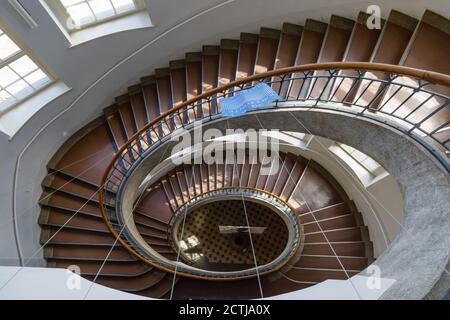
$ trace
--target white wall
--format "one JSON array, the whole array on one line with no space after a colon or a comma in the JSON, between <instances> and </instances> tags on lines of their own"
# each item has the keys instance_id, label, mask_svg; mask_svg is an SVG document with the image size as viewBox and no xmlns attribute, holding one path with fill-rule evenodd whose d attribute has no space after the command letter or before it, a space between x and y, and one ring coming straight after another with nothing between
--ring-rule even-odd
<instances>
[{"instance_id":1,"label":"white wall","mask_svg":"<svg viewBox=\"0 0 450 320\"><path fill-rule=\"evenodd\" d=\"M40 268L0 267L0 300L155 300L141 296L127 293L99 285L78 276L65 269ZM379 287L371 289L366 283L374 283L374 280L364 276L357 275L348 280L328 280L306 289L268 298L266 300L345 300L357 300L361 299L370 300L378 299L395 281L391 279L377 278L379 282Z\"/></svg>"},{"instance_id":2,"label":"white wall","mask_svg":"<svg viewBox=\"0 0 450 320\"><path fill-rule=\"evenodd\" d=\"M93 283L66 269L42 268L0 267L0 300L151 300L153 299L131 294Z\"/></svg>"},{"instance_id":3,"label":"white wall","mask_svg":"<svg viewBox=\"0 0 450 320\"><path fill-rule=\"evenodd\" d=\"M130 31L109 36L69 49L65 37L36 0L23 0L23 4L38 23L38 28L31 30L6 1L0 2L1 21L8 25L61 80L74 89L42 108L12 139L0 134L0 229L2 240L0 244L0 265L14 265L18 263L18 251L14 242L14 226L12 222L13 212L18 216L16 225L23 257L28 257L35 253L38 258L43 254L38 250L39 229L37 225L38 208L37 201L41 192L40 183L46 172L45 166L52 155L67 138L85 124L100 114L102 109L110 104L118 93L124 93L127 86L134 84L140 76L150 74L155 67L167 66L169 60L183 57L184 52L200 50L202 44L217 44L221 37L238 38L240 32L257 32L260 26L280 28L283 21L303 24L307 17L328 22L331 12L355 19L357 12L366 8L370 4L380 4L386 16L392 7L419 18L425 9L429 8L443 15L449 15L446 1L420 0L412 2L408 0L278 0L237 0L215 10L206 12L198 17L194 16L221 2L208 0L146 0L155 28ZM153 43L144 50L106 75L105 72L147 43ZM13 198L14 170L18 170L17 184ZM93 84L102 77L101 81L87 90ZM32 265L38 265L42 261L38 260Z\"/></svg>"}]
</instances>

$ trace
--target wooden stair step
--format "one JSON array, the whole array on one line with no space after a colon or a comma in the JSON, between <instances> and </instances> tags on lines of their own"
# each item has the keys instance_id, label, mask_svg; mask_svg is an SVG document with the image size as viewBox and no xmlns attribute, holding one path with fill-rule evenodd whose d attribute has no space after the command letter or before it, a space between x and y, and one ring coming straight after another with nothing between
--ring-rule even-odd
<instances>
[{"instance_id":1,"label":"wooden stair step","mask_svg":"<svg viewBox=\"0 0 450 320\"><path fill-rule=\"evenodd\" d=\"M109 232L104 222L96 216L91 216L78 213L71 215L67 211L59 210L55 208L51 208L46 211L42 211L40 217L39 222L41 226L68 227L73 227L85 229L98 230L104 232Z\"/></svg>"},{"instance_id":2,"label":"wooden stair step","mask_svg":"<svg viewBox=\"0 0 450 320\"><path fill-rule=\"evenodd\" d=\"M184 172L177 171L175 174L176 179L178 187L179 188L183 203L185 203L190 200L190 195L188 186L186 183L185 177L183 173Z\"/></svg>"},{"instance_id":3,"label":"wooden stair step","mask_svg":"<svg viewBox=\"0 0 450 320\"><path fill-rule=\"evenodd\" d=\"M187 99L191 99L197 96L202 93L202 52L194 52L192 53L186 53L186 79L187 95Z\"/></svg>"},{"instance_id":4,"label":"wooden stair step","mask_svg":"<svg viewBox=\"0 0 450 320\"><path fill-rule=\"evenodd\" d=\"M177 209L181 207L184 203L184 200L182 192L178 183L178 180L175 174L171 174L169 177L168 181L174 195L176 204L177 204Z\"/></svg>"},{"instance_id":5,"label":"wooden stair step","mask_svg":"<svg viewBox=\"0 0 450 320\"><path fill-rule=\"evenodd\" d=\"M236 79L247 77L253 74L256 61L257 50L258 50L259 35L255 34L245 33L241 33L240 40L239 49L239 53L237 66Z\"/></svg>"},{"instance_id":6,"label":"wooden stair step","mask_svg":"<svg viewBox=\"0 0 450 320\"><path fill-rule=\"evenodd\" d=\"M108 127L102 122L92 128L88 128L83 133L87 132L84 136L78 139L75 136L70 139L78 140L71 145L65 145L61 151L66 153L57 159L54 159L47 165L55 170L60 170L71 175L96 184L100 184L101 179L106 168L115 151L115 147L113 141L110 137Z\"/></svg>"},{"instance_id":7,"label":"wooden stair step","mask_svg":"<svg viewBox=\"0 0 450 320\"><path fill-rule=\"evenodd\" d=\"M88 183L58 172L54 172L47 176L43 183L43 187L48 187L54 190L60 190L69 193L79 195L85 198L93 198L98 200L99 194L99 188L92 184Z\"/></svg>"},{"instance_id":8,"label":"wooden stair step","mask_svg":"<svg viewBox=\"0 0 450 320\"><path fill-rule=\"evenodd\" d=\"M342 269L341 263L347 270L361 270L365 269L368 265L369 261L367 258L355 257L352 258L348 257L324 256L316 255L318 256L310 255L302 255L299 261L295 265L296 267L309 268L337 269Z\"/></svg>"},{"instance_id":9,"label":"wooden stair step","mask_svg":"<svg viewBox=\"0 0 450 320\"><path fill-rule=\"evenodd\" d=\"M160 298L167 294L172 288L173 282L173 276L169 274L165 274L165 276L155 285L139 292L140 295L156 298Z\"/></svg>"},{"instance_id":10,"label":"wooden stair step","mask_svg":"<svg viewBox=\"0 0 450 320\"><path fill-rule=\"evenodd\" d=\"M338 16L332 15L321 50L318 63L337 62L343 61L347 49L354 25L354 21ZM316 78L310 85L310 97L314 99L326 99L329 94L333 84L329 79L323 78ZM328 76L329 74L325 71L317 71L316 75Z\"/></svg>"},{"instance_id":11,"label":"wooden stair step","mask_svg":"<svg viewBox=\"0 0 450 320\"><path fill-rule=\"evenodd\" d=\"M127 134L122 121L119 113L117 112L113 112L109 114L106 114L106 120L109 126L111 134L115 142L116 147L116 151L118 149L127 142L128 138L127 139Z\"/></svg>"},{"instance_id":12,"label":"wooden stair step","mask_svg":"<svg viewBox=\"0 0 450 320\"><path fill-rule=\"evenodd\" d=\"M227 84L235 80L236 76L238 55L239 45L239 40L223 39L221 41L220 48L219 71L218 70L219 77L218 82L218 86L222 86Z\"/></svg>"},{"instance_id":13,"label":"wooden stair step","mask_svg":"<svg viewBox=\"0 0 450 320\"><path fill-rule=\"evenodd\" d=\"M277 54L281 33L281 31L279 30L268 28L261 28L259 38L258 48L254 71L254 74L260 74L274 69Z\"/></svg>"},{"instance_id":14,"label":"wooden stair step","mask_svg":"<svg viewBox=\"0 0 450 320\"><path fill-rule=\"evenodd\" d=\"M283 162L278 170L277 175L278 176L271 192L277 196L280 196L282 192L286 185L287 184L293 179L292 174L292 169L293 169L296 162L296 157L290 154L286 155Z\"/></svg>"},{"instance_id":15,"label":"wooden stair step","mask_svg":"<svg viewBox=\"0 0 450 320\"><path fill-rule=\"evenodd\" d=\"M134 113L131 105L130 98L128 94L121 96L116 98L117 107L124 130L125 128L126 137L127 141L133 136L136 131L137 133L137 127Z\"/></svg>"},{"instance_id":16,"label":"wooden stair step","mask_svg":"<svg viewBox=\"0 0 450 320\"><path fill-rule=\"evenodd\" d=\"M312 162L310 162L304 172L302 178L295 191L290 201L297 198L301 201L307 201L307 211L319 209L328 206L339 203L343 201L338 192L330 182L324 175L325 173L325 169L321 168L321 172L318 171L318 167L313 168ZM321 197L316 197L313 195L320 190ZM306 204L302 206L302 210Z\"/></svg>"},{"instance_id":17,"label":"wooden stair step","mask_svg":"<svg viewBox=\"0 0 450 320\"><path fill-rule=\"evenodd\" d=\"M99 275L114 275L118 277L122 276L123 277L134 276L142 273L152 268L144 264L139 261L131 262L124 262L108 261L104 264L99 261L95 261L63 260L57 260L53 261L50 259L49 263L52 267L57 268L61 268L66 269L71 266L76 265L80 268L81 275L87 274L91 275L99 273Z\"/></svg>"},{"instance_id":18,"label":"wooden stair step","mask_svg":"<svg viewBox=\"0 0 450 320\"><path fill-rule=\"evenodd\" d=\"M138 130L141 130L145 125L149 123L149 117L148 112L146 106L145 99L141 85L136 85L128 88L128 93L132 110L135 120L135 124Z\"/></svg>"},{"instance_id":19,"label":"wooden stair step","mask_svg":"<svg viewBox=\"0 0 450 320\"><path fill-rule=\"evenodd\" d=\"M304 159L297 158L292 169L289 173L290 175L284 184L280 194L280 198L286 201L288 201L297 185L307 165L307 161L303 160Z\"/></svg>"},{"instance_id":20,"label":"wooden stair step","mask_svg":"<svg viewBox=\"0 0 450 320\"><path fill-rule=\"evenodd\" d=\"M320 220L308 223L303 223L303 228L305 233L317 232L321 230L325 231L328 230L332 230L346 228L353 227L357 226L357 222L353 214L346 214L348 215L343 215L333 218L326 219L324 220ZM319 227L320 224L320 229Z\"/></svg>"},{"instance_id":21,"label":"wooden stair step","mask_svg":"<svg viewBox=\"0 0 450 320\"><path fill-rule=\"evenodd\" d=\"M151 77L146 77L141 79L141 83L143 94L149 122L156 118L160 115L160 110L158 96L158 90L156 84L156 80L154 76L149 76Z\"/></svg>"},{"instance_id":22,"label":"wooden stair step","mask_svg":"<svg viewBox=\"0 0 450 320\"><path fill-rule=\"evenodd\" d=\"M139 219L142 217L142 223L156 229L162 230L166 230L171 216L170 206L166 203L160 203L158 206L151 202L156 200L163 201L166 199L163 191L161 185L157 185L152 191L147 193L141 198L139 203L135 209L136 218Z\"/></svg>"},{"instance_id":23,"label":"wooden stair step","mask_svg":"<svg viewBox=\"0 0 450 320\"><path fill-rule=\"evenodd\" d=\"M328 230L320 231L312 233L305 234L305 243L332 242L358 241L369 241L368 232L367 227L360 226L362 227L352 227L332 230Z\"/></svg>"},{"instance_id":24,"label":"wooden stair step","mask_svg":"<svg viewBox=\"0 0 450 320\"><path fill-rule=\"evenodd\" d=\"M347 50L343 60L349 62L353 61L360 62L369 62L375 49L381 34L381 29L368 29L367 26L368 14L364 12L360 12L353 30ZM340 102L344 100L347 102L351 102L355 97L359 85L355 79L349 78L352 76L357 76L357 71L345 70L340 73L344 76L350 77L335 82L332 92L331 100ZM385 20L381 20L381 27L383 27Z\"/></svg>"},{"instance_id":25,"label":"wooden stair step","mask_svg":"<svg viewBox=\"0 0 450 320\"><path fill-rule=\"evenodd\" d=\"M312 212L308 212L300 215L300 220L301 218L302 223L307 223L314 222L317 218L317 220L321 220L335 217L352 213L352 211L346 203L342 202L337 204L325 207Z\"/></svg>"},{"instance_id":26,"label":"wooden stair step","mask_svg":"<svg viewBox=\"0 0 450 320\"><path fill-rule=\"evenodd\" d=\"M131 292L142 291L142 289L154 286L158 284L164 276L164 273L159 271L153 270L149 270L149 271L140 276L130 277L125 278L123 277L107 276L103 276L96 278L96 280L94 276L83 276L91 281L95 280L95 282L101 285L117 288L122 291Z\"/></svg>"},{"instance_id":27,"label":"wooden stair step","mask_svg":"<svg viewBox=\"0 0 450 320\"><path fill-rule=\"evenodd\" d=\"M327 24L307 18L303 31L301 42L299 45L298 53L296 59L296 65L309 64L318 62L319 57L323 43L327 28ZM291 80L291 86L288 93L289 97L295 99L304 97L307 88L310 82L302 79ZM293 77L303 77L303 73L296 73Z\"/></svg>"},{"instance_id":28,"label":"wooden stair step","mask_svg":"<svg viewBox=\"0 0 450 320\"><path fill-rule=\"evenodd\" d=\"M66 226L63 229L59 226L43 226L41 234L41 244L49 243L50 244L74 244L81 245L85 244L98 243L105 245L111 245L111 246L115 243L115 239L109 231L105 230L85 229Z\"/></svg>"},{"instance_id":29,"label":"wooden stair step","mask_svg":"<svg viewBox=\"0 0 450 320\"><path fill-rule=\"evenodd\" d=\"M397 11L392 10L384 26L384 30L373 56L370 62L380 63L397 64L399 63L410 40L416 26L417 20L413 19ZM403 20L408 20L407 23L401 21Z\"/></svg>"},{"instance_id":30,"label":"wooden stair step","mask_svg":"<svg viewBox=\"0 0 450 320\"><path fill-rule=\"evenodd\" d=\"M202 94L218 86L219 66L220 46L204 46L202 53ZM213 101L211 104L204 103L201 112L204 116L208 116L216 113L216 105Z\"/></svg>"},{"instance_id":31,"label":"wooden stair step","mask_svg":"<svg viewBox=\"0 0 450 320\"><path fill-rule=\"evenodd\" d=\"M273 69L279 69L295 65L295 61L298 53L298 50L303 30L303 27L301 26L289 23L284 23L282 29L281 37L280 41L275 65ZM277 92L280 97L285 98L288 88L288 81L282 85L280 83L276 83L272 84L272 87L275 92ZM275 77L271 80L280 80L280 77Z\"/></svg>"},{"instance_id":32,"label":"wooden stair step","mask_svg":"<svg viewBox=\"0 0 450 320\"><path fill-rule=\"evenodd\" d=\"M297 281L314 282L320 282L331 279L346 280L353 276L357 274L357 272L353 272L349 271L345 272L341 269L337 269L332 271L331 270L311 269L291 269L285 274L290 278Z\"/></svg>"},{"instance_id":33,"label":"wooden stair step","mask_svg":"<svg viewBox=\"0 0 450 320\"><path fill-rule=\"evenodd\" d=\"M372 257L373 251L371 242L366 242L361 241L357 242L351 242L331 243L331 245L334 250L334 253L333 251L328 243L305 243L302 254L315 255L323 255L334 256L336 252L337 256L362 257Z\"/></svg>"},{"instance_id":34,"label":"wooden stair step","mask_svg":"<svg viewBox=\"0 0 450 320\"><path fill-rule=\"evenodd\" d=\"M60 191L56 192L51 192L47 190L42 195L40 203L41 205L62 208L66 208L75 212L81 211L95 215L100 216L98 205L93 201L86 201L81 198L64 193Z\"/></svg>"},{"instance_id":35,"label":"wooden stair step","mask_svg":"<svg viewBox=\"0 0 450 320\"><path fill-rule=\"evenodd\" d=\"M133 262L137 260L124 249L116 245L111 251L112 246L108 245L107 246L101 245L52 245L46 247L44 250L44 257L47 259L53 259L90 261L96 261L103 262L108 257L108 261L112 261Z\"/></svg>"}]
</instances>

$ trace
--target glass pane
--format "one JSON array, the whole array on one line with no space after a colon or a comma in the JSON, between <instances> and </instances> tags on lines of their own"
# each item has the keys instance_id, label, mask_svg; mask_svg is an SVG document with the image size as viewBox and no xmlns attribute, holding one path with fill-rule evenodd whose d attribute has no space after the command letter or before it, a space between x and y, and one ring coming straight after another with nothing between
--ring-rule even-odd
<instances>
[{"instance_id":1,"label":"glass pane","mask_svg":"<svg viewBox=\"0 0 450 320\"><path fill-rule=\"evenodd\" d=\"M0 108L6 108L12 105L17 102L17 99L14 97L10 95L5 91L3 90L4 91L0 91Z\"/></svg>"},{"instance_id":2,"label":"glass pane","mask_svg":"<svg viewBox=\"0 0 450 320\"><path fill-rule=\"evenodd\" d=\"M32 85L36 88L41 86L49 82L50 79L48 77L42 70L38 70L27 76L24 78L28 83Z\"/></svg>"},{"instance_id":3,"label":"glass pane","mask_svg":"<svg viewBox=\"0 0 450 320\"><path fill-rule=\"evenodd\" d=\"M0 103L1 103L11 98L12 97L9 93L4 90L1 90L0 93Z\"/></svg>"},{"instance_id":4,"label":"glass pane","mask_svg":"<svg viewBox=\"0 0 450 320\"><path fill-rule=\"evenodd\" d=\"M38 66L26 55L8 65L22 77L38 69Z\"/></svg>"},{"instance_id":5,"label":"glass pane","mask_svg":"<svg viewBox=\"0 0 450 320\"><path fill-rule=\"evenodd\" d=\"M89 3L97 19L104 19L106 18L114 15L114 9L109 1L101 0L90 0Z\"/></svg>"},{"instance_id":6,"label":"glass pane","mask_svg":"<svg viewBox=\"0 0 450 320\"><path fill-rule=\"evenodd\" d=\"M362 162L367 159L368 156L361 152L357 150L355 150L352 154L352 155L357 161Z\"/></svg>"},{"instance_id":7,"label":"glass pane","mask_svg":"<svg viewBox=\"0 0 450 320\"><path fill-rule=\"evenodd\" d=\"M136 7L133 1L134 0L112 0L112 2L118 14L136 9Z\"/></svg>"},{"instance_id":8,"label":"glass pane","mask_svg":"<svg viewBox=\"0 0 450 320\"><path fill-rule=\"evenodd\" d=\"M369 157L363 162L363 164L369 171L373 172L381 166L376 162L376 161Z\"/></svg>"},{"instance_id":9,"label":"glass pane","mask_svg":"<svg viewBox=\"0 0 450 320\"><path fill-rule=\"evenodd\" d=\"M18 98L22 98L29 94L33 91L31 87L24 81L23 80L19 80L5 89L9 90L7 91L14 95Z\"/></svg>"},{"instance_id":10,"label":"glass pane","mask_svg":"<svg viewBox=\"0 0 450 320\"><path fill-rule=\"evenodd\" d=\"M0 86L5 87L18 80L20 78L19 77L12 69L7 66L1 69L0 70Z\"/></svg>"},{"instance_id":11,"label":"glass pane","mask_svg":"<svg viewBox=\"0 0 450 320\"><path fill-rule=\"evenodd\" d=\"M85 1L83 0L61 0L61 2L66 8L75 4L80 3Z\"/></svg>"},{"instance_id":12,"label":"glass pane","mask_svg":"<svg viewBox=\"0 0 450 320\"><path fill-rule=\"evenodd\" d=\"M95 21L95 18L87 3L81 3L67 8L67 11L76 24L81 25L93 22Z\"/></svg>"},{"instance_id":13,"label":"glass pane","mask_svg":"<svg viewBox=\"0 0 450 320\"><path fill-rule=\"evenodd\" d=\"M3 34L0 38L0 60L4 60L13 55L21 51L20 49L7 35Z\"/></svg>"}]
</instances>

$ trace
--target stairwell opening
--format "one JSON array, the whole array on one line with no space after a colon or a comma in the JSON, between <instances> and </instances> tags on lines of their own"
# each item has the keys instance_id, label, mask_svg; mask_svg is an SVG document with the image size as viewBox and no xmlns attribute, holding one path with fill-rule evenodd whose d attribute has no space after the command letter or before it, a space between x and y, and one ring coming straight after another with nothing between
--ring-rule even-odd
<instances>
[{"instance_id":1,"label":"stairwell opening","mask_svg":"<svg viewBox=\"0 0 450 320\"><path fill-rule=\"evenodd\" d=\"M284 220L273 210L267 206L253 201L237 199L235 200L216 200L188 210L184 224L176 224L173 233L177 235L178 241L175 246L181 248L181 256L185 263L197 268L214 271L234 271L250 269L255 267L252 251L250 237L252 238L253 244L258 265L266 265L281 255L288 243L289 230ZM244 211L248 216L250 226L248 228Z\"/></svg>"}]
</instances>

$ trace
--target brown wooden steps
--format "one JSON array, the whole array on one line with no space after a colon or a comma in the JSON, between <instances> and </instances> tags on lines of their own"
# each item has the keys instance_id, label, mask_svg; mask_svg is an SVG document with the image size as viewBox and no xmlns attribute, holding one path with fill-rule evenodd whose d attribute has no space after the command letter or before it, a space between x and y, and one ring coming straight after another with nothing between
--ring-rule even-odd
<instances>
[{"instance_id":1,"label":"brown wooden steps","mask_svg":"<svg viewBox=\"0 0 450 320\"><path fill-rule=\"evenodd\" d=\"M241 33L240 40L239 49L239 53L237 65L236 79L247 77L253 74L255 66L259 39L259 35L255 34L245 33Z\"/></svg>"},{"instance_id":2,"label":"brown wooden steps","mask_svg":"<svg viewBox=\"0 0 450 320\"><path fill-rule=\"evenodd\" d=\"M400 64L405 66L443 73L450 74L450 68L447 63L450 46L448 39L450 35L450 24L449 20L428 10L423 15L415 30L410 42L403 55ZM399 107L408 97L409 93L397 93L395 99L391 99L388 106L382 109L389 111L395 110L395 114L403 117L410 114L409 119L415 121L419 121L423 119L440 105L446 102L442 99L436 98L432 101L428 101L426 97L407 100L408 103ZM440 128L444 129L449 127L448 120L450 117L450 108L444 108L442 111L437 113L420 126L429 131ZM426 88L446 95L450 95L450 90L441 86L428 86ZM393 87L386 94L386 99L395 91Z\"/></svg>"},{"instance_id":3,"label":"brown wooden steps","mask_svg":"<svg viewBox=\"0 0 450 320\"><path fill-rule=\"evenodd\" d=\"M289 23L284 23L281 32L281 37L277 54L276 63L275 61L274 69L278 69L293 66L295 63L302 34L303 28L302 26L297 25ZM271 86L280 97L285 97L288 89L288 82L282 86L278 83L276 83ZM280 80L279 76L278 78L273 78L273 80Z\"/></svg>"},{"instance_id":4,"label":"brown wooden steps","mask_svg":"<svg viewBox=\"0 0 450 320\"><path fill-rule=\"evenodd\" d=\"M118 97L116 99L117 108L119 113L121 122L125 132L127 141L132 137L137 130L137 126L136 122L135 115L132 108L129 95L127 93L126 95Z\"/></svg>"},{"instance_id":5,"label":"brown wooden steps","mask_svg":"<svg viewBox=\"0 0 450 320\"><path fill-rule=\"evenodd\" d=\"M318 283L329 279L346 280L358 273L358 271L344 271L341 269L323 269L315 268L317 269L301 268L303 269L297 268L293 268L285 275L296 281L313 282Z\"/></svg>"},{"instance_id":6,"label":"brown wooden steps","mask_svg":"<svg viewBox=\"0 0 450 320\"><path fill-rule=\"evenodd\" d=\"M227 84L232 81L236 79L237 66L239 45L239 41L230 39L222 39L220 46L219 64L218 75L218 85L221 86Z\"/></svg>"},{"instance_id":7,"label":"brown wooden steps","mask_svg":"<svg viewBox=\"0 0 450 320\"><path fill-rule=\"evenodd\" d=\"M100 183L102 175L115 151L114 143L109 134L109 129L101 119L94 121L93 125L88 125L85 130L75 135L63 146L49 163L48 166L52 171L61 171L83 180L98 184Z\"/></svg>"},{"instance_id":8,"label":"brown wooden steps","mask_svg":"<svg viewBox=\"0 0 450 320\"><path fill-rule=\"evenodd\" d=\"M343 61L349 62L353 61L360 62L369 62L377 44L381 33L381 29L373 29L371 30L367 28L368 13L360 12L353 29ZM331 100L336 101L341 101L345 98L346 101L353 101L354 98L357 92L359 85L356 80L346 78L336 82L330 96ZM344 76L349 76L356 75L355 71L345 70L340 73ZM385 21L381 20L381 27L383 28Z\"/></svg>"},{"instance_id":9,"label":"brown wooden steps","mask_svg":"<svg viewBox=\"0 0 450 320\"><path fill-rule=\"evenodd\" d=\"M256 60L253 74L260 74L274 69L277 54L278 50L281 33L281 31L279 30L268 28L261 28L259 38Z\"/></svg>"},{"instance_id":10,"label":"brown wooden steps","mask_svg":"<svg viewBox=\"0 0 450 320\"><path fill-rule=\"evenodd\" d=\"M343 17L332 15L327 29L321 50L318 60L319 63L323 63L343 60L349 43L354 26L354 21ZM314 99L327 99L327 97L331 91L333 83L329 79L323 78L318 78L310 83L310 97ZM320 71L315 74L324 76L328 75L326 71Z\"/></svg>"},{"instance_id":11,"label":"brown wooden steps","mask_svg":"<svg viewBox=\"0 0 450 320\"><path fill-rule=\"evenodd\" d=\"M199 52L186 53L186 83L187 99L191 99L197 96L202 93L202 54L203 53Z\"/></svg>"},{"instance_id":12,"label":"brown wooden steps","mask_svg":"<svg viewBox=\"0 0 450 320\"><path fill-rule=\"evenodd\" d=\"M149 121L153 120L160 115L160 110L158 94L158 89L156 84L156 80L154 76L147 77L141 78L141 83L146 109L148 116Z\"/></svg>"},{"instance_id":13,"label":"brown wooden steps","mask_svg":"<svg viewBox=\"0 0 450 320\"><path fill-rule=\"evenodd\" d=\"M295 65L316 63L319 58L321 49L323 45L323 40L325 36L327 28L327 24L311 19L307 19L304 26L302 36L297 55ZM304 97L307 91L309 84L309 80L303 81L301 78L296 80L292 80L290 86L288 93L288 97L298 99ZM301 77L305 75L296 73L293 77Z\"/></svg>"},{"instance_id":14,"label":"brown wooden steps","mask_svg":"<svg viewBox=\"0 0 450 320\"><path fill-rule=\"evenodd\" d=\"M71 266L76 265L80 268L81 275L99 275L123 277L133 277L148 271L151 267L139 261L124 262L116 261L107 261L104 265L102 261L89 261L69 260L59 259L51 262L51 266L55 268L67 268Z\"/></svg>"},{"instance_id":15,"label":"brown wooden steps","mask_svg":"<svg viewBox=\"0 0 450 320\"><path fill-rule=\"evenodd\" d=\"M397 11L392 10L384 26L382 33L372 55L370 62L392 64L399 64L417 25L417 20ZM371 108L375 109L379 108L383 99L383 92L388 88L384 85L378 84L369 87L369 83L366 81L362 81L359 85L359 92L352 97L354 99L348 99L349 103L356 103L366 105L371 101ZM369 73L372 75L381 79L386 79L386 75L379 73ZM371 99L379 93L382 93L373 103Z\"/></svg>"},{"instance_id":16,"label":"brown wooden steps","mask_svg":"<svg viewBox=\"0 0 450 320\"><path fill-rule=\"evenodd\" d=\"M148 270L132 275L125 275L127 276L119 275L102 275L97 277L96 275L84 275L82 276L92 281L95 279L95 282L98 284L110 287L114 287L125 292L136 293L146 290L158 284L165 276L163 272L153 269L149 268Z\"/></svg>"}]
</instances>

